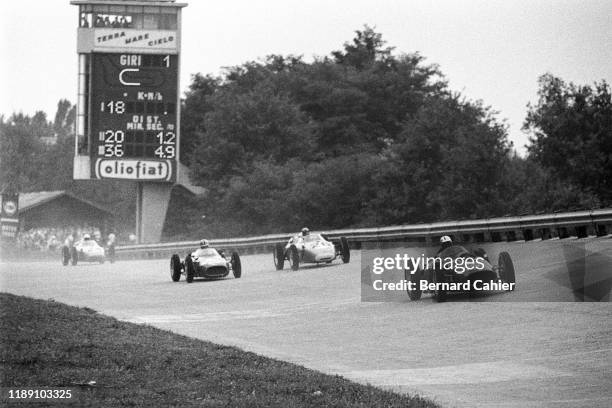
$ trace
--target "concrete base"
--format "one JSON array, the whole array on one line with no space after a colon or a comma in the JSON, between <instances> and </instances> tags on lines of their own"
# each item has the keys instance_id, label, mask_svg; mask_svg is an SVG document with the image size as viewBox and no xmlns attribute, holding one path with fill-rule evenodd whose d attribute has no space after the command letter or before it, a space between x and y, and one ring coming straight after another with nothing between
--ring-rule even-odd
<instances>
[{"instance_id":1,"label":"concrete base","mask_svg":"<svg viewBox=\"0 0 612 408\"><path fill-rule=\"evenodd\" d=\"M139 243L143 244L148 243L160 243L161 237L173 185L162 183L137 183L136 228Z\"/></svg>"},{"instance_id":2,"label":"concrete base","mask_svg":"<svg viewBox=\"0 0 612 408\"><path fill-rule=\"evenodd\" d=\"M90 157L87 155L75 155L73 162L73 180L91 180L91 166Z\"/></svg>"}]
</instances>

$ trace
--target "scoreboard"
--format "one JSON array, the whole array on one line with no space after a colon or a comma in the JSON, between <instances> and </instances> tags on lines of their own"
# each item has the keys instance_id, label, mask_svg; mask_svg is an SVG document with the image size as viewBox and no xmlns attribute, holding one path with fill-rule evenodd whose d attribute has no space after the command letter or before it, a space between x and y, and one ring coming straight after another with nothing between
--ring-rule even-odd
<instances>
[{"instance_id":1,"label":"scoreboard","mask_svg":"<svg viewBox=\"0 0 612 408\"><path fill-rule=\"evenodd\" d=\"M172 54L91 53L91 75L89 125L91 140L90 152L91 162L91 174L100 179L118 179L148 181L171 181L176 181L177 152L178 55Z\"/></svg>"}]
</instances>

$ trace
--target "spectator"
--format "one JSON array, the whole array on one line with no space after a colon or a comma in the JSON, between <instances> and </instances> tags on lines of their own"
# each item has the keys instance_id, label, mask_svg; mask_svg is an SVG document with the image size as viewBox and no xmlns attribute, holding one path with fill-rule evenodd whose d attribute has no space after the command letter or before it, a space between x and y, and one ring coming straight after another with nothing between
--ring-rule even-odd
<instances>
[{"instance_id":1,"label":"spectator","mask_svg":"<svg viewBox=\"0 0 612 408\"><path fill-rule=\"evenodd\" d=\"M87 15L86 13L81 13L80 27L85 28L89 28L89 24L88 20Z\"/></svg>"}]
</instances>

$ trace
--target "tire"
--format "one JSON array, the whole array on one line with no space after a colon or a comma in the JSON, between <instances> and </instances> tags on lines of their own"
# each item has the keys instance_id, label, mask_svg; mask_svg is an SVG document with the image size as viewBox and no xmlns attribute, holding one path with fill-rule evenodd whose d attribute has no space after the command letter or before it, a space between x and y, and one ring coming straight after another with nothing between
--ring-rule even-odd
<instances>
[{"instance_id":1,"label":"tire","mask_svg":"<svg viewBox=\"0 0 612 408\"><path fill-rule=\"evenodd\" d=\"M170 270L171 278L173 282L177 282L180 280L181 272L181 264L179 256L177 254L173 254L171 257L170 262Z\"/></svg>"},{"instance_id":2,"label":"tire","mask_svg":"<svg viewBox=\"0 0 612 408\"><path fill-rule=\"evenodd\" d=\"M273 256L274 254L274 263L277 271L278 270L282 270L284 267L285 256L284 251L284 245L278 242L275 246Z\"/></svg>"},{"instance_id":3,"label":"tire","mask_svg":"<svg viewBox=\"0 0 612 408\"><path fill-rule=\"evenodd\" d=\"M350 261L350 249L348 244L348 240L344 237L340 237L341 256L343 263L349 263Z\"/></svg>"},{"instance_id":4,"label":"tire","mask_svg":"<svg viewBox=\"0 0 612 408\"><path fill-rule=\"evenodd\" d=\"M231 261L232 269L234 277L237 279L241 277L241 262L239 254L236 252L232 252Z\"/></svg>"},{"instance_id":5,"label":"tire","mask_svg":"<svg viewBox=\"0 0 612 408\"><path fill-rule=\"evenodd\" d=\"M417 301L421 299L422 295L422 291L420 288L420 282L422 279L423 271L419 269L412 274L407 270L405 270L405 280L409 282L415 282L416 289L412 290L407 286L407 292L408 296L411 301Z\"/></svg>"},{"instance_id":6,"label":"tire","mask_svg":"<svg viewBox=\"0 0 612 408\"><path fill-rule=\"evenodd\" d=\"M62 264L66 267L69 263L71 257L70 254L70 250L67 246L63 246L62 249Z\"/></svg>"},{"instance_id":7,"label":"tire","mask_svg":"<svg viewBox=\"0 0 612 408\"><path fill-rule=\"evenodd\" d=\"M516 282L514 265L509 253L504 251L499 254L498 261L498 265L500 278L503 282L510 283L514 283Z\"/></svg>"},{"instance_id":8,"label":"tire","mask_svg":"<svg viewBox=\"0 0 612 408\"><path fill-rule=\"evenodd\" d=\"M186 279L187 283L192 283L194 278L194 268L193 261L190 254L188 254L185 259L184 263Z\"/></svg>"},{"instance_id":9,"label":"tire","mask_svg":"<svg viewBox=\"0 0 612 408\"><path fill-rule=\"evenodd\" d=\"M113 244L109 246L108 249L107 257L110 263L114 263L115 261L115 245Z\"/></svg>"},{"instance_id":10,"label":"tire","mask_svg":"<svg viewBox=\"0 0 612 408\"><path fill-rule=\"evenodd\" d=\"M299 268L299 254L297 249L295 246L291 246L289 250L289 258L291 269L296 272Z\"/></svg>"},{"instance_id":11,"label":"tire","mask_svg":"<svg viewBox=\"0 0 612 408\"><path fill-rule=\"evenodd\" d=\"M77 265L78 261L78 250L77 252L76 248L72 247L70 252L71 254L71 263L73 266Z\"/></svg>"},{"instance_id":12,"label":"tire","mask_svg":"<svg viewBox=\"0 0 612 408\"><path fill-rule=\"evenodd\" d=\"M437 286L435 290L434 289L433 297L436 302L441 303L446 301L447 295L446 290L442 289L438 289ZM432 274L434 278L434 281L436 284L445 282L444 272L441 270L435 270Z\"/></svg>"}]
</instances>

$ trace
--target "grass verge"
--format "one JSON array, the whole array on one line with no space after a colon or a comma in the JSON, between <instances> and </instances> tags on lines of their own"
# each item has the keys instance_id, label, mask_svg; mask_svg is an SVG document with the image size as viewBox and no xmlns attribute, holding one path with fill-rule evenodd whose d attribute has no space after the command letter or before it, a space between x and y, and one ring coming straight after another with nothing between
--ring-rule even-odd
<instances>
[{"instance_id":1,"label":"grass verge","mask_svg":"<svg viewBox=\"0 0 612 408\"><path fill-rule=\"evenodd\" d=\"M303 407L324 406L347 407L438 407L432 402L418 396L402 395L349 381L339 376L332 376L234 348L193 339L149 326L127 323L99 314L89 308L77 308L54 302L38 300L0 293L0 345L1 387L24 388L61 387L75 389L73 404L80 407L123 407L127 406L166 407L187 407L194 406L217 407ZM65 405L71 402L56 400L35 404ZM18 403L10 405L24 406Z\"/></svg>"}]
</instances>

